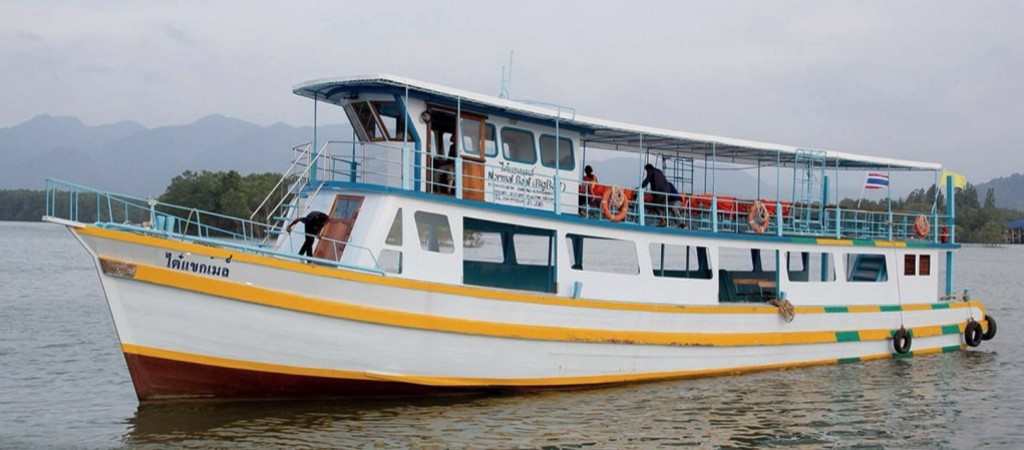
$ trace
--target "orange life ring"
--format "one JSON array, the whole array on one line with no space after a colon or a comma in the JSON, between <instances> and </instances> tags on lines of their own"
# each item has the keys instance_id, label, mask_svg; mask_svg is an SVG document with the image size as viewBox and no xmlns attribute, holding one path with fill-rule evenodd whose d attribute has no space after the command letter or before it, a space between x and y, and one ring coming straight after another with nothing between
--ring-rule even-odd
<instances>
[{"instance_id":1,"label":"orange life ring","mask_svg":"<svg viewBox=\"0 0 1024 450\"><path fill-rule=\"evenodd\" d=\"M752 230L759 234L763 234L769 227L771 215L766 205L758 199L750 207L748 211L748 224Z\"/></svg>"},{"instance_id":2,"label":"orange life ring","mask_svg":"<svg viewBox=\"0 0 1024 450\"><path fill-rule=\"evenodd\" d=\"M615 187L604 190L601 201L601 209L604 217L613 222L622 222L626 217L629 209L630 195L625 189ZM617 203L621 202L616 212L612 213L613 201ZM620 199L613 199L613 197L620 197Z\"/></svg>"},{"instance_id":3,"label":"orange life ring","mask_svg":"<svg viewBox=\"0 0 1024 450\"><path fill-rule=\"evenodd\" d=\"M930 225L927 217L923 215L918 215L914 221L914 229L915 235L919 238L926 238L930 230Z\"/></svg>"}]
</instances>

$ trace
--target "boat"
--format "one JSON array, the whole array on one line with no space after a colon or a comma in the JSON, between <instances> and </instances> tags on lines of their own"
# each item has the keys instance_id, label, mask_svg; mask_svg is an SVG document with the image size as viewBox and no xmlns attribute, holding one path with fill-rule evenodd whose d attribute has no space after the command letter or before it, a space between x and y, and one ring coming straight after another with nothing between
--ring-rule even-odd
<instances>
[{"instance_id":1,"label":"boat","mask_svg":"<svg viewBox=\"0 0 1024 450\"><path fill-rule=\"evenodd\" d=\"M290 166L251 217L234 217L52 179L47 180L45 221L65 226L93 257L138 400L401 396L573 388L710 376L962 351L994 337L997 326L980 301L954 289L954 255L957 250L953 180L940 164L792 146L629 124L580 115L571 107L490 96L393 75L379 74L309 81L295 86L293 93L312 100L314 123L312 141L291 148ZM839 178L866 174L876 188L905 173L934 174L936 194L930 210L859 210L839 202ZM619 185L583 177L588 155L598 149L635 160L636 182ZM322 107L344 109L354 129L351 141L322 140L316 117ZM718 177L737 167L758 175L756 192L744 195ZM315 235L303 230L316 211L326 215ZM661 175L665 182L641 183L646 172ZM307 237L315 244L299 255Z\"/></svg>"}]
</instances>

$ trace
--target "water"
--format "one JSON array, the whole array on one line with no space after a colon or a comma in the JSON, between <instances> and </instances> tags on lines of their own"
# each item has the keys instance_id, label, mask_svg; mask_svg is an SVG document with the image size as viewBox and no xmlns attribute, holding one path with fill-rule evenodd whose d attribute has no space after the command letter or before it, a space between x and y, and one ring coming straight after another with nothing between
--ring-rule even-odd
<instances>
[{"instance_id":1,"label":"water","mask_svg":"<svg viewBox=\"0 0 1024 450\"><path fill-rule=\"evenodd\" d=\"M768 372L741 376L641 384L581 391L394 401L202 402L140 406L136 401L91 261L65 229L54 225L0 222L0 437L0 448L68 447L105 448L126 446L148 448L270 447L581 448L723 447L728 448L774 447L1019 448L1024 440L1024 390L1021 379L1024 357L1015 346L1022 341L1022 310L1016 303L1024 288L1018 269L1024 259L1024 249L968 248L958 258L960 286L970 287L973 296L982 298L1001 325L998 337L974 351L902 360Z\"/></svg>"}]
</instances>

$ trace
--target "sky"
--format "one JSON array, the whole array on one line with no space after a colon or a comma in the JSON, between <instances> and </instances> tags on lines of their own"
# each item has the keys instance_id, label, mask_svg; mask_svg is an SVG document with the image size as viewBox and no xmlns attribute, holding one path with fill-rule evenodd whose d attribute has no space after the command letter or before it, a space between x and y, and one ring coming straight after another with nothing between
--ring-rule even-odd
<instances>
[{"instance_id":1,"label":"sky","mask_svg":"<svg viewBox=\"0 0 1024 450\"><path fill-rule=\"evenodd\" d=\"M265 125L280 122L303 126L312 123L312 103L291 93L292 85L315 78L386 72L490 94L499 92L501 71L513 50L511 96L572 106L581 114L654 126L801 146L942 163L978 182L1024 169L1024 2L811 1L633 2L472 1L302 2L64 2L16 1L0 2L0 127L11 126L40 114L77 116L89 125L131 120L150 126L188 123L215 112ZM320 112L327 121L345 121L341 111Z\"/></svg>"}]
</instances>

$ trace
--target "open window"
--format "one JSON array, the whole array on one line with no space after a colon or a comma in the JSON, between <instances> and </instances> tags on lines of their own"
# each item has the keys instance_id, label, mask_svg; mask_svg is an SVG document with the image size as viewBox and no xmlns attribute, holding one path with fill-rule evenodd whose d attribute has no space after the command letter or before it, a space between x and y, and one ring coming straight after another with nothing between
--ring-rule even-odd
<instances>
[{"instance_id":1,"label":"open window","mask_svg":"<svg viewBox=\"0 0 1024 450\"><path fill-rule=\"evenodd\" d=\"M485 150L488 143L485 124L486 116L463 111L458 122L456 118L456 112L447 108L430 105L424 117L427 122L428 133L426 158L428 170L427 179L427 190L431 192L455 196L457 189L456 159L462 159L462 190L464 199L483 200L485 196ZM489 142L493 145L493 131Z\"/></svg>"},{"instance_id":2,"label":"open window","mask_svg":"<svg viewBox=\"0 0 1024 450\"><path fill-rule=\"evenodd\" d=\"M884 282L888 280L887 265L885 255L881 254L858 254L852 253L846 255L847 281L852 282Z\"/></svg>"},{"instance_id":3,"label":"open window","mask_svg":"<svg viewBox=\"0 0 1024 450\"><path fill-rule=\"evenodd\" d=\"M636 245L633 241L573 234L566 234L566 242L573 259L571 268L577 270L634 275L639 274L639 261Z\"/></svg>"},{"instance_id":4,"label":"open window","mask_svg":"<svg viewBox=\"0 0 1024 450\"><path fill-rule=\"evenodd\" d=\"M476 219L466 217L464 221L463 277L466 284L543 292L555 292L555 266L553 256L554 231L550 230Z\"/></svg>"},{"instance_id":5,"label":"open window","mask_svg":"<svg viewBox=\"0 0 1024 450\"><path fill-rule=\"evenodd\" d=\"M654 277L661 277L705 279L711 279L712 275L708 258L708 252L707 247L689 246L655 243L650 243L649 249Z\"/></svg>"},{"instance_id":6,"label":"open window","mask_svg":"<svg viewBox=\"0 0 1024 450\"><path fill-rule=\"evenodd\" d=\"M364 139L371 141L402 141L408 139L405 127L407 121L402 115L402 106L396 101L359 101L349 104L347 109L350 121Z\"/></svg>"},{"instance_id":7,"label":"open window","mask_svg":"<svg viewBox=\"0 0 1024 450\"><path fill-rule=\"evenodd\" d=\"M755 248L738 248L722 247L719 251L719 302L764 302L770 299L775 295L777 270L776 259L776 250Z\"/></svg>"},{"instance_id":8,"label":"open window","mask_svg":"<svg viewBox=\"0 0 1024 450\"><path fill-rule=\"evenodd\" d=\"M788 278L790 282L824 282L835 281L835 268L832 253L806 252L787 252Z\"/></svg>"},{"instance_id":9,"label":"open window","mask_svg":"<svg viewBox=\"0 0 1024 450\"><path fill-rule=\"evenodd\" d=\"M320 234L320 238L314 251L314 257L336 261L340 260L357 218L363 201L363 197L348 195L336 195L329 216L330 220L324 226Z\"/></svg>"}]
</instances>

